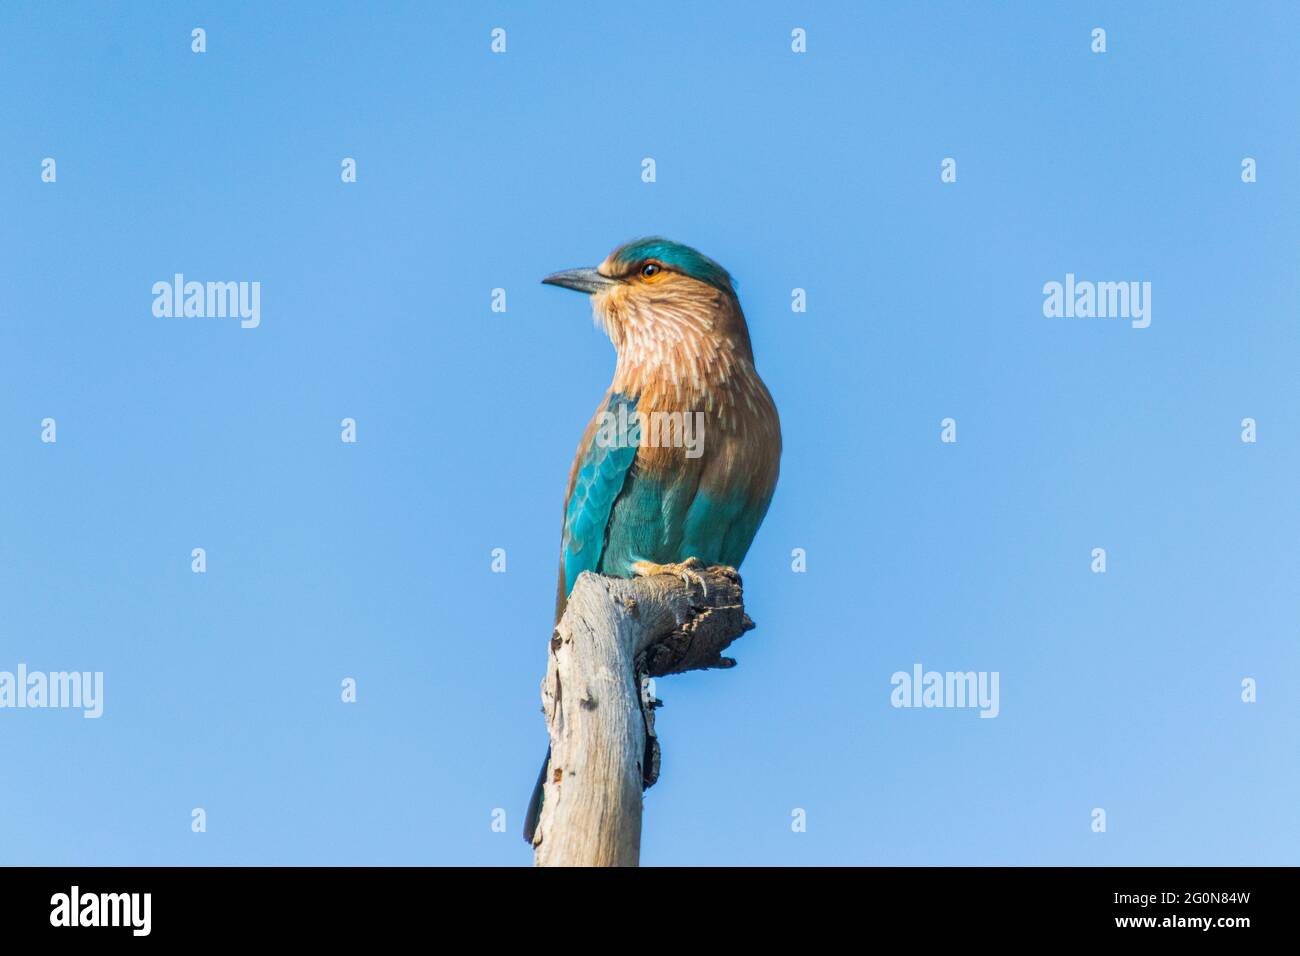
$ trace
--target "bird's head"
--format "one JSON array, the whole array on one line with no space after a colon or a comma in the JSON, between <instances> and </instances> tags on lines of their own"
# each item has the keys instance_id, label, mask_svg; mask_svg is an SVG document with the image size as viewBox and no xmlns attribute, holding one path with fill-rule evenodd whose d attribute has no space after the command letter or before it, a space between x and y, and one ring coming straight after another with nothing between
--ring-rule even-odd
<instances>
[{"instance_id":1,"label":"bird's head","mask_svg":"<svg viewBox=\"0 0 1300 956\"><path fill-rule=\"evenodd\" d=\"M617 248L597 267L566 270L546 277L542 282L590 294L593 312L623 357L626 353L661 350L667 344L703 339L749 351L748 334L731 277L721 265L693 248L657 236L632 241Z\"/></svg>"}]
</instances>

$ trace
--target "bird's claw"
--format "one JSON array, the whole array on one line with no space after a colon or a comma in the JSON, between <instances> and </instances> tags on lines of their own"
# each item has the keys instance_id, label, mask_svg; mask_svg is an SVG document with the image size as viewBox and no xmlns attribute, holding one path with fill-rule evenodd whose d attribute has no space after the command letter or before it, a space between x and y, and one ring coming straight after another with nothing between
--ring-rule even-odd
<instances>
[{"instance_id":1,"label":"bird's claw","mask_svg":"<svg viewBox=\"0 0 1300 956\"><path fill-rule=\"evenodd\" d=\"M703 576L698 572L706 566L697 558L689 557L680 563L668 564L657 564L646 561L635 562L630 567L635 576L651 576L659 574L672 574L677 576L689 586L693 584L699 586L704 596L708 593L707 584Z\"/></svg>"}]
</instances>

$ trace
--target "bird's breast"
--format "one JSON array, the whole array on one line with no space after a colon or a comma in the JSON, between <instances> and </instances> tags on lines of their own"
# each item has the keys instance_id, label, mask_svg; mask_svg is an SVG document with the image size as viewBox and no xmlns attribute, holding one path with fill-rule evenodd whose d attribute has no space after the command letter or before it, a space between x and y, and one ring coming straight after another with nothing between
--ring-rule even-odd
<instances>
[{"instance_id":1,"label":"bird's breast","mask_svg":"<svg viewBox=\"0 0 1300 956\"><path fill-rule=\"evenodd\" d=\"M641 429L636 466L638 474L677 486L687 485L720 497L768 498L775 484L781 446L779 423L774 404L760 379L750 369L738 369L726 381L709 383L700 389L680 388L671 383L644 391L637 405Z\"/></svg>"}]
</instances>

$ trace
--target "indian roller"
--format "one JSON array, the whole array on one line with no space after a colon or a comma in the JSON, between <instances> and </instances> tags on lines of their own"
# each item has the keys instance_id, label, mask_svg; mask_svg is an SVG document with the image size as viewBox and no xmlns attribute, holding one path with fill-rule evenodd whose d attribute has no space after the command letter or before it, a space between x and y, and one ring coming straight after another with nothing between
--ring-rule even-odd
<instances>
[{"instance_id":1,"label":"indian roller","mask_svg":"<svg viewBox=\"0 0 1300 956\"><path fill-rule=\"evenodd\" d=\"M669 572L689 576L700 566L740 566L768 509L778 477L781 440L777 408L756 369L747 326L732 279L724 267L691 247L653 236L621 245L598 266L554 273L542 282L589 294L595 320L608 335L618 354L613 379L583 435L570 471L564 507L555 619L558 623L579 573L586 571L623 578ZM549 750L527 811L524 837L532 844L550 757Z\"/></svg>"}]
</instances>

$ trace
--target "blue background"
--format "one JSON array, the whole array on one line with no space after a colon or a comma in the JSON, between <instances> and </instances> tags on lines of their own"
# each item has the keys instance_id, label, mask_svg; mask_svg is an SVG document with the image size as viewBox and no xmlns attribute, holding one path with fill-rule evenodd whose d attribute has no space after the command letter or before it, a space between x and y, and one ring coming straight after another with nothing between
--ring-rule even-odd
<instances>
[{"instance_id":1,"label":"blue background","mask_svg":"<svg viewBox=\"0 0 1300 956\"><path fill-rule=\"evenodd\" d=\"M56 864L529 864L521 813L546 743L538 692L550 629L563 489L578 436L612 375L613 353L580 297L538 284L552 270L594 264L622 240L658 232L699 247L733 271L786 436L781 486L743 569L755 631L738 645L738 669L660 680L663 780L647 795L646 864L1206 864L1300 862L1300 644L1298 278L1297 6L1291 3L689 4L49 4L7 2L0 17L0 669L103 670L106 713L0 710L0 862ZM891 708L889 676L913 666L1001 672L1001 715ZM153 317L151 285L178 271L193 279L261 281L262 323ZM1043 283L1079 278L1152 282L1152 323L1043 317ZM190 573L191 548L207 548L208 573ZM43 417L58 419L58 444L39 441ZM1258 444L1239 440L1244 416L1259 420ZM358 183L340 183L342 157L358 160ZM1109 572L1090 573L1092 548L1107 548ZM1258 704L1239 700L1244 676L1259 681ZM1259 182L1241 183L1242 157L1257 158ZM938 440L945 416L958 420L958 444ZM791 313L791 288L807 288L808 312ZM1094 26L1108 30L1108 53L1089 51ZM355 706L338 699L346 676L359 681ZM492 288L507 289L508 312L489 311ZM791 573L791 549L807 549L807 574ZM191 808L207 810L208 832L190 832ZM190 52L194 26L207 29L208 53ZM808 30L808 53L789 50L795 26ZM507 54L488 49L495 26L507 29ZM39 180L45 156L58 160L57 184ZM946 156L958 159L958 182L939 182ZM359 442L341 443L339 420L351 416ZM1091 832L1091 808L1107 810L1108 832ZM507 549L508 573L490 573L495 547ZM509 833L490 829L495 807L507 809ZM656 158L658 182L640 181L645 156ZM807 810L807 833L791 832L792 809Z\"/></svg>"}]
</instances>

